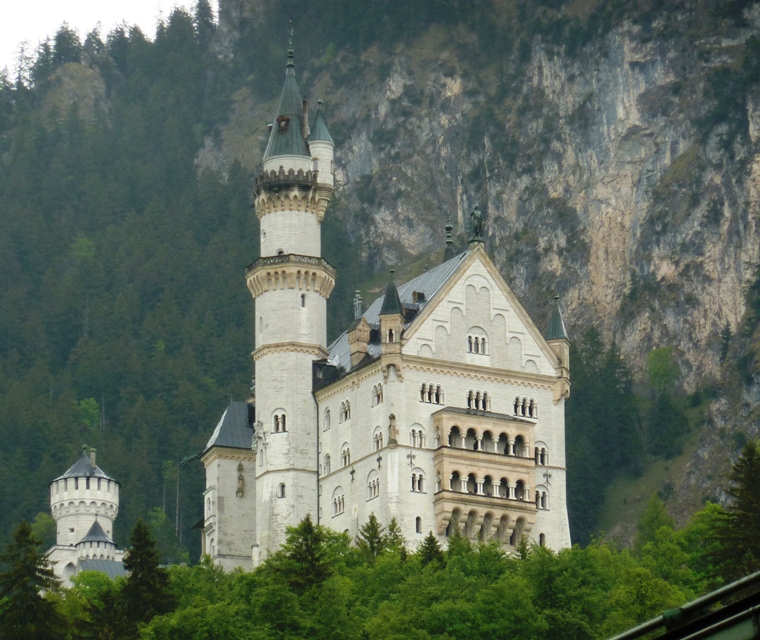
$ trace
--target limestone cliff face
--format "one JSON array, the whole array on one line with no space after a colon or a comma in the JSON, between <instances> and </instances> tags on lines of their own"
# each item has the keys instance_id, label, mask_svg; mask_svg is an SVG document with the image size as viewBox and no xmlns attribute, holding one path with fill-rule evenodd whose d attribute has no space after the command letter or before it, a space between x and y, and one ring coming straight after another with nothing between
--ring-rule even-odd
<instances>
[{"instance_id":1,"label":"limestone cliff face","mask_svg":"<svg viewBox=\"0 0 760 640\"><path fill-rule=\"evenodd\" d=\"M325 99L328 123L337 143L338 198L332 210L361 241L364 257L373 269L442 249L444 221L450 213L464 242L468 213L476 202L486 211L489 252L535 319L546 319L550 292L559 290L570 327L597 325L608 339L614 337L636 369L641 369L649 349L670 344L676 349L684 390L691 391L720 376L720 331L727 325L735 330L745 312L743 289L759 256L758 199L760 192L760 89L755 81L723 81L741 75L748 41L760 32L760 12L746 13L746 26L709 30L693 16L676 11L641 25L627 20L571 56L561 47L545 45L537 34L524 58L483 49L476 34L464 28L434 26L412 42L397 46L390 58L371 47L359 57L342 52L318 74L303 60L298 79L311 99ZM257 104L243 88L221 136L199 156L199 164L240 159L252 170L257 164L271 104ZM702 447L675 487L695 507L702 496L719 494L699 470L716 458L715 479L726 464L726 440L715 436L715 428L741 429L740 420L724 412L724 399L715 402ZM222 0L222 15L253 15L260 1ZM226 39L234 31L222 25Z\"/></svg>"}]
</instances>

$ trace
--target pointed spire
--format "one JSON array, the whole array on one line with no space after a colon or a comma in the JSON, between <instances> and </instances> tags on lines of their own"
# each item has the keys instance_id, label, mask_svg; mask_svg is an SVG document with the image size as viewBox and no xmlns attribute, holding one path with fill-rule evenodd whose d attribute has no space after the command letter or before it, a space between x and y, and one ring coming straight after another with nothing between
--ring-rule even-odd
<instances>
[{"instance_id":1,"label":"pointed spire","mask_svg":"<svg viewBox=\"0 0 760 640\"><path fill-rule=\"evenodd\" d=\"M268 143L264 156L265 160L272 157L287 155L306 156L310 157L304 135L304 103L295 76L294 53L292 43L292 29L291 27L285 80L272 125Z\"/></svg>"},{"instance_id":2,"label":"pointed spire","mask_svg":"<svg viewBox=\"0 0 760 640\"><path fill-rule=\"evenodd\" d=\"M314 126L309 139L310 142L321 141L326 141L334 145L334 141L331 136L327 128L322 112L322 100L318 100L317 103L318 106Z\"/></svg>"},{"instance_id":3,"label":"pointed spire","mask_svg":"<svg viewBox=\"0 0 760 640\"><path fill-rule=\"evenodd\" d=\"M443 263L454 257L453 237L452 233L453 229L453 226L451 222L451 216L450 211L447 218L447 222L445 226L446 233L445 250L443 258Z\"/></svg>"},{"instance_id":4,"label":"pointed spire","mask_svg":"<svg viewBox=\"0 0 760 640\"><path fill-rule=\"evenodd\" d=\"M288 61L286 67L290 69L295 67L294 60L293 35L294 31L292 25L292 20L291 25L289 32Z\"/></svg>"},{"instance_id":5,"label":"pointed spire","mask_svg":"<svg viewBox=\"0 0 760 640\"><path fill-rule=\"evenodd\" d=\"M402 305L393 275L394 275L394 269L390 269L391 276L387 286L382 306L380 312L379 316L390 315L404 315L403 305Z\"/></svg>"},{"instance_id":6,"label":"pointed spire","mask_svg":"<svg viewBox=\"0 0 760 640\"><path fill-rule=\"evenodd\" d=\"M548 341L564 339L565 340L569 340L562 315L559 303L559 295L555 293L554 298L554 302L550 317L549 325L547 333L545 337Z\"/></svg>"}]
</instances>

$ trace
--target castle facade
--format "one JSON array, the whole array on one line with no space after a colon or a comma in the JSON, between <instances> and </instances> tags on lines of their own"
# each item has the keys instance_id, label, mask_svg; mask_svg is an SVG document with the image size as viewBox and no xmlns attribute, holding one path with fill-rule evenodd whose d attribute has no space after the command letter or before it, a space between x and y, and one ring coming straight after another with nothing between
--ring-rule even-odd
<instances>
[{"instance_id":1,"label":"castle facade","mask_svg":"<svg viewBox=\"0 0 760 640\"><path fill-rule=\"evenodd\" d=\"M334 145L319 107L310 129L308 109L297 86L292 47L289 52L285 81L255 189L254 204L260 223L261 257L246 270L247 285L255 301L255 400L229 403L202 456L206 471L203 550L225 568L255 566L283 544L287 529L309 515L321 524L354 537L372 513L386 526L395 517L411 550L431 531L444 543L455 528L473 540L497 540L509 550L524 537L557 550L570 545L566 500L564 405L569 393L569 340L556 302L545 335L536 326L484 251L482 214L476 208L472 214L472 238L466 251L455 255L449 238L443 263L402 285L391 278L384 293L365 310L357 295L354 321L332 344L326 344L326 305L338 274L321 256L320 226L334 192Z\"/></svg>"}]
</instances>

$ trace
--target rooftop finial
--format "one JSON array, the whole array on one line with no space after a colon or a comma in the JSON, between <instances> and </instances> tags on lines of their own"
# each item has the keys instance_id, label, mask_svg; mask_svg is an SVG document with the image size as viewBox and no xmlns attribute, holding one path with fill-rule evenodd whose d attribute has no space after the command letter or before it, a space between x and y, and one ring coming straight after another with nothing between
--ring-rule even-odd
<instances>
[{"instance_id":1,"label":"rooftop finial","mask_svg":"<svg viewBox=\"0 0 760 640\"><path fill-rule=\"evenodd\" d=\"M354 319L358 320L362 316L363 312L363 300L359 290L356 290L354 297Z\"/></svg>"},{"instance_id":2,"label":"rooftop finial","mask_svg":"<svg viewBox=\"0 0 760 640\"><path fill-rule=\"evenodd\" d=\"M453 230L453 225L451 221L451 215L450 210L447 217L447 222L445 226L446 233L445 248L443 260L445 262L454 257L453 238L452 232Z\"/></svg>"},{"instance_id":3,"label":"rooftop finial","mask_svg":"<svg viewBox=\"0 0 760 640\"><path fill-rule=\"evenodd\" d=\"M288 60L287 67L295 67L294 60L293 37L294 30L292 25L292 21L290 22L289 37Z\"/></svg>"},{"instance_id":4,"label":"rooftop finial","mask_svg":"<svg viewBox=\"0 0 760 640\"><path fill-rule=\"evenodd\" d=\"M483 243L484 220L482 212L480 210L478 205L476 203L470 215L471 221L471 228L472 234L470 240L471 243Z\"/></svg>"}]
</instances>

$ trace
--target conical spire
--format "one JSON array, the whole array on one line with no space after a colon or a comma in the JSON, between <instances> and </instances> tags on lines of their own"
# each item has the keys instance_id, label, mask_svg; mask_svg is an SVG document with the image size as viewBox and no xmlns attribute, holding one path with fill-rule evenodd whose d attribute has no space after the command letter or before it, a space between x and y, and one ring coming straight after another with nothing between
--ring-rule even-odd
<instances>
[{"instance_id":1,"label":"conical spire","mask_svg":"<svg viewBox=\"0 0 760 640\"><path fill-rule=\"evenodd\" d=\"M404 315L404 311L393 276L395 270L391 269L391 276L387 286L382 306L380 312L379 316L390 315Z\"/></svg>"},{"instance_id":2,"label":"conical spire","mask_svg":"<svg viewBox=\"0 0 760 640\"><path fill-rule=\"evenodd\" d=\"M446 245L444 254L443 259L443 263L454 257L455 254L453 244L453 237L452 233L453 229L453 226L451 222L451 217L450 213L449 213L445 227L446 233Z\"/></svg>"},{"instance_id":3,"label":"conical spire","mask_svg":"<svg viewBox=\"0 0 760 640\"><path fill-rule=\"evenodd\" d=\"M554 299L554 303L550 317L549 325L546 337L547 340L561 340L559 339L569 340L562 315L559 303L559 295L555 294Z\"/></svg>"},{"instance_id":4,"label":"conical spire","mask_svg":"<svg viewBox=\"0 0 760 640\"><path fill-rule=\"evenodd\" d=\"M322 100L317 100L317 113L313 129L310 136L309 141L325 141L334 144L334 141L330 135L323 117L322 110Z\"/></svg>"},{"instance_id":5,"label":"conical spire","mask_svg":"<svg viewBox=\"0 0 760 640\"><path fill-rule=\"evenodd\" d=\"M304 138L304 105L295 76L294 53L292 43L292 28L291 30L291 39L289 45L285 80L272 126L268 144L264 156L265 160L274 156L292 155L309 156L306 142Z\"/></svg>"}]
</instances>

